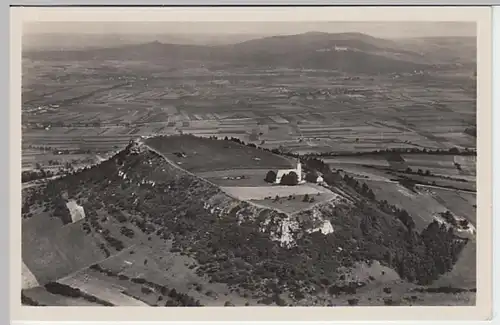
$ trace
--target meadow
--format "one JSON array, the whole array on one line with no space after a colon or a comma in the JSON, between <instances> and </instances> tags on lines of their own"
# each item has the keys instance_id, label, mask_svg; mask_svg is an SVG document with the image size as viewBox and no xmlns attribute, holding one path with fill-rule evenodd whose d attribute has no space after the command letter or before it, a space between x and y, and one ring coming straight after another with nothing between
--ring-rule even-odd
<instances>
[{"instance_id":1,"label":"meadow","mask_svg":"<svg viewBox=\"0 0 500 325\"><path fill-rule=\"evenodd\" d=\"M194 173L199 172L255 168L260 169L285 169L294 167L291 161L284 157L265 151L228 140L217 140L187 135L183 136L157 137L146 139L146 144L186 170Z\"/></svg>"}]
</instances>

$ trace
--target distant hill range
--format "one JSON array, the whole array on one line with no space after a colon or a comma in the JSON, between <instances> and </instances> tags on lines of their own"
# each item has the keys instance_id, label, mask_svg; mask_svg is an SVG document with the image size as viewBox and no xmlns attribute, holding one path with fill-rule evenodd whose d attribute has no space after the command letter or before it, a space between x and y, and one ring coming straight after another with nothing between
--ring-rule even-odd
<instances>
[{"instance_id":1,"label":"distant hill range","mask_svg":"<svg viewBox=\"0 0 500 325\"><path fill-rule=\"evenodd\" d=\"M39 60L125 60L143 60L155 62L198 61L205 63L225 63L230 65L261 68L274 67L338 70L346 72L367 73L399 73L466 65L471 67L475 65L476 44L474 37L450 38L424 38L392 40L377 38L362 33L344 33L336 34L317 32L309 32L304 34L259 38L233 44L210 45L167 43L156 41L138 44L116 45L108 47L78 49L70 50L66 48L59 50L26 50L23 57Z\"/></svg>"}]
</instances>

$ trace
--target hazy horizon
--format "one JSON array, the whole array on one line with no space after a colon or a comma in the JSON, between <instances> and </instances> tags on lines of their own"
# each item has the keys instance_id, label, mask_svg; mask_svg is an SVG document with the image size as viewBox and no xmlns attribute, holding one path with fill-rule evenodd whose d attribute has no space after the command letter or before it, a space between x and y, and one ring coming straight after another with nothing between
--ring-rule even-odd
<instances>
[{"instance_id":1,"label":"hazy horizon","mask_svg":"<svg viewBox=\"0 0 500 325\"><path fill-rule=\"evenodd\" d=\"M468 36L475 37L476 33L475 23L465 22L268 22L264 23L260 22L96 22L29 22L22 27L25 35L47 34L74 35L145 35L149 34L162 35L166 34L187 36L192 35L221 36L242 35L265 36L299 34L309 32L321 32L334 33L357 32L381 38L444 37Z\"/></svg>"}]
</instances>

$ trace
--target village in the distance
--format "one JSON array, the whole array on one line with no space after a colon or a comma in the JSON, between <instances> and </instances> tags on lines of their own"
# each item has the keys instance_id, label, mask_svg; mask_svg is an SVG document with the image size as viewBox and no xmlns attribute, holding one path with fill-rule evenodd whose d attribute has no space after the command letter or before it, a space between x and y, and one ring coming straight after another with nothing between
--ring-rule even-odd
<instances>
[{"instance_id":1,"label":"village in the distance","mask_svg":"<svg viewBox=\"0 0 500 325\"><path fill-rule=\"evenodd\" d=\"M243 34L229 33L199 34L160 32L152 33L90 32L83 22L79 33L58 26L46 30L38 25L27 29L23 38L22 77L22 305L39 306L411 306L476 305L476 36L440 36L438 27L433 35L413 34L381 37L375 28L352 24L351 31L310 30L294 33Z\"/></svg>"}]
</instances>

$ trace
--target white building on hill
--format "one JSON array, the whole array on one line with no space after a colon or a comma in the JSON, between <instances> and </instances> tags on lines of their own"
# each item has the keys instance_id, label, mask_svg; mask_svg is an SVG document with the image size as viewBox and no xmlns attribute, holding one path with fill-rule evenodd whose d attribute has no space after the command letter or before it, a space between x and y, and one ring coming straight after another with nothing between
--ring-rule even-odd
<instances>
[{"instance_id":1,"label":"white building on hill","mask_svg":"<svg viewBox=\"0 0 500 325\"><path fill-rule=\"evenodd\" d=\"M290 173L290 172L294 172L297 174L298 178L298 182L301 183L303 179L302 174L302 169L301 165L300 160L297 160L297 163L296 168L292 169L288 169L278 170L277 173L275 183L279 185L283 176Z\"/></svg>"}]
</instances>

